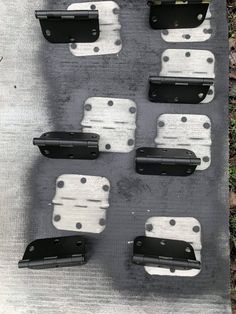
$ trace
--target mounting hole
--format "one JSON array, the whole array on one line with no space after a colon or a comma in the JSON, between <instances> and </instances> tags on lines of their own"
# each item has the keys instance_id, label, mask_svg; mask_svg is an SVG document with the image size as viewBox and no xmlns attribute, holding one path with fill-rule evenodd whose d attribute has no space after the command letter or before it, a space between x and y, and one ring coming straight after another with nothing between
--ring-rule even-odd
<instances>
[{"instance_id":1,"label":"mounting hole","mask_svg":"<svg viewBox=\"0 0 236 314\"><path fill-rule=\"evenodd\" d=\"M114 104L112 100L108 101L108 106L113 106Z\"/></svg>"},{"instance_id":2,"label":"mounting hole","mask_svg":"<svg viewBox=\"0 0 236 314\"><path fill-rule=\"evenodd\" d=\"M91 111L92 107L91 104L86 104L85 107L86 112L87 111Z\"/></svg>"},{"instance_id":3,"label":"mounting hole","mask_svg":"<svg viewBox=\"0 0 236 314\"><path fill-rule=\"evenodd\" d=\"M94 47L94 52L96 52L96 53L100 51L99 47Z\"/></svg>"},{"instance_id":4,"label":"mounting hole","mask_svg":"<svg viewBox=\"0 0 236 314\"><path fill-rule=\"evenodd\" d=\"M76 223L76 227L78 230L82 228L82 224L80 223Z\"/></svg>"},{"instance_id":5,"label":"mounting hole","mask_svg":"<svg viewBox=\"0 0 236 314\"><path fill-rule=\"evenodd\" d=\"M163 59L164 62L168 62L169 61L169 57L168 56L164 56Z\"/></svg>"},{"instance_id":6,"label":"mounting hole","mask_svg":"<svg viewBox=\"0 0 236 314\"><path fill-rule=\"evenodd\" d=\"M106 144L105 148L107 149L105 150L110 150L111 149L111 145L110 144Z\"/></svg>"},{"instance_id":7,"label":"mounting hole","mask_svg":"<svg viewBox=\"0 0 236 314\"><path fill-rule=\"evenodd\" d=\"M208 95L213 95L213 91L214 90L210 89L209 88Z\"/></svg>"},{"instance_id":8,"label":"mounting hole","mask_svg":"<svg viewBox=\"0 0 236 314\"><path fill-rule=\"evenodd\" d=\"M175 226L176 225L176 221L173 219L171 219L169 223L170 223L171 226Z\"/></svg>"},{"instance_id":9,"label":"mounting hole","mask_svg":"<svg viewBox=\"0 0 236 314\"><path fill-rule=\"evenodd\" d=\"M206 157L203 157L203 161L207 163L208 161L209 163L210 159L208 156L204 156Z\"/></svg>"},{"instance_id":10,"label":"mounting hole","mask_svg":"<svg viewBox=\"0 0 236 314\"><path fill-rule=\"evenodd\" d=\"M91 10L95 10L96 8L96 7L93 3L90 7Z\"/></svg>"},{"instance_id":11,"label":"mounting hole","mask_svg":"<svg viewBox=\"0 0 236 314\"><path fill-rule=\"evenodd\" d=\"M122 40L116 40L115 43L115 45L120 46L122 42L120 41Z\"/></svg>"},{"instance_id":12,"label":"mounting hole","mask_svg":"<svg viewBox=\"0 0 236 314\"><path fill-rule=\"evenodd\" d=\"M63 188L64 186L64 181L59 181L57 184L58 189L59 188Z\"/></svg>"},{"instance_id":13,"label":"mounting hole","mask_svg":"<svg viewBox=\"0 0 236 314\"><path fill-rule=\"evenodd\" d=\"M51 35L51 31L48 29L46 29L45 34L46 32L46 36L50 37Z\"/></svg>"},{"instance_id":14,"label":"mounting hole","mask_svg":"<svg viewBox=\"0 0 236 314\"><path fill-rule=\"evenodd\" d=\"M120 11L119 8L114 8L113 11L114 14L117 15L118 15Z\"/></svg>"},{"instance_id":15,"label":"mounting hole","mask_svg":"<svg viewBox=\"0 0 236 314\"><path fill-rule=\"evenodd\" d=\"M35 249L35 247L34 246L30 246L29 248L29 252L33 252Z\"/></svg>"},{"instance_id":16,"label":"mounting hole","mask_svg":"<svg viewBox=\"0 0 236 314\"><path fill-rule=\"evenodd\" d=\"M183 37L186 37L184 38L188 40L191 39L191 35L189 34L187 34Z\"/></svg>"},{"instance_id":17,"label":"mounting hole","mask_svg":"<svg viewBox=\"0 0 236 314\"><path fill-rule=\"evenodd\" d=\"M133 146L134 144L134 140L133 139L129 139L128 142L128 146Z\"/></svg>"},{"instance_id":18,"label":"mounting hole","mask_svg":"<svg viewBox=\"0 0 236 314\"><path fill-rule=\"evenodd\" d=\"M133 114L136 113L136 108L134 107L130 107L129 111L131 111L129 112Z\"/></svg>"},{"instance_id":19,"label":"mounting hole","mask_svg":"<svg viewBox=\"0 0 236 314\"><path fill-rule=\"evenodd\" d=\"M208 57L207 62L211 64L212 62L213 64L213 58L209 58Z\"/></svg>"},{"instance_id":20,"label":"mounting hole","mask_svg":"<svg viewBox=\"0 0 236 314\"><path fill-rule=\"evenodd\" d=\"M102 217L99 221L100 226L105 226L106 224L106 220L103 218Z\"/></svg>"},{"instance_id":21,"label":"mounting hole","mask_svg":"<svg viewBox=\"0 0 236 314\"><path fill-rule=\"evenodd\" d=\"M146 231L152 232L151 231L153 230L153 225L151 224L146 224Z\"/></svg>"},{"instance_id":22,"label":"mounting hole","mask_svg":"<svg viewBox=\"0 0 236 314\"><path fill-rule=\"evenodd\" d=\"M76 43L72 43L71 45L71 49L76 49L77 48L77 44Z\"/></svg>"},{"instance_id":23,"label":"mounting hole","mask_svg":"<svg viewBox=\"0 0 236 314\"><path fill-rule=\"evenodd\" d=\"M200 227L198 226L194 226L193 228L193 232L198 233L200 231Z\"/></svg>"},{"instance_id":24,"label":"mounting hole","mask_svg":"<svg viewBox=\"0 0 236 314\"><path fill-rule=\"evenodd\" d=\"M200 22L203 18L203 15L202 14L199 14L198 13L197 18Z\"/></svg>"},{"instance_id":25,"label":"mounting hole","mask_svg":"<svg viewBox=\"0 0 236 314\"><path fill-rule=\"evenodd\" d=\"M209 129L210 128L210 124L208 123L204 123L203 126L205 129Z\"/></svg>"},{"instance_id":26,"label":"mounting hole","mask_svg":"<svg viewBox=\"0 0 236 314\"><path fill-rule=\"evenodd\" d=\"M61 216L59 215L55 215L54 217L54 221L57 222L61 220Z\"/></svg>"},{"instance_id":27,"label":"mounting hole","mask_svg":"<svg viewBox=\"0 0 236 314\"><path fill-rule=\"evenodd\" d=\"M161 240L160 243L163 247L164 246L166 245L166 241L165 240Z\"/></svg>"},{"instance_id":28,"label":"mounting hole","mask_svg":"<svg viewBox=\"0 0 236 314\"><path fill-rule=\"evenodd\" d=\"M186 52L185 55L186 57L190 57L191 55L191 53L190 52Z\"/></svg>"},{"instance_id":29,"label":"mounting hole","mask_svg":"<svg viewBox=\"0 0 236 314\"><path fill-rule=\"evenodd\" d=\"M173 273L175 273L175 268L171 267L173 268L170 268L170 272Z\"/></svg>"},{"instance_id":30,"label":"mounting hole","mask_svg":"<svg viewBox=\"0 0 236 314\"><path fill-rule=\"evenodd\" d=\"M167 36L169 33L169 31L167 30L163 30L162 33L163 35Z\"/></svg>"},{"instance_id":31,"label":"mounting hole","mask_svg":"<svg viewBox=\"0 0 236 314\"><path fill-rule=\"evenodd\" d=\"M85 184L87 182L86 178L81 178L81 180L80 180L82 184Z\"/></svg>"},{"instance_id":32,"label":"mounting hole","mask_svg":"<svg viewBox=\"0 0 236 314\"><path fill-rule=\"evenodd\" d=\"M103 189L105 192L109 191L109 186L108 185L104 185L103 188Z\"/></svg>"},{"instance_id":33,"label":"mounting hole","mask_svg":"<svg viewBox=\"0 0 236 314\"><path fill-rule=\"evenodd\" d=\"M158 124L159 127L164 127L165 123L163 121L159 121Z\"/></svg>"},{"instance_id":34,"label":"mounting hole","mask_svg":"<svg viewBox=\"0 0 236 314\"><path fill-rule=\"evenodd\" d=\"M187 122L187 118L186 117L182 117L181 120L183 123Z\"/></svg>"}]
</instances>

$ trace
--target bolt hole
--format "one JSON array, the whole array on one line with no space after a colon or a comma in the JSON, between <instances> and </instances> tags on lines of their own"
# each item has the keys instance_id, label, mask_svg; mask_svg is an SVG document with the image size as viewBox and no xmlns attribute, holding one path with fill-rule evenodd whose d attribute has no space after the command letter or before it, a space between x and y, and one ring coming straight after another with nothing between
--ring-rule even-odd
<instances>
[{"instance_id":1,"label":"bolt hole","mask_svg":"<svg viewBox=\"0 0 236 314\"><path fill-rule=\"evenodd\" d=\"M55 215L54 217L54 221L57 222L61 220L61 216L59 215Z\"/></svg>"},{"instance_id":2,"label":"bolt hole","mask_svg":"<svg viewBox=\"0 0 236 314\"><path fill-rule=\"evenodd\" d=\"M86 104L85 107L86 112L87 111L91 111L92 107L90 104Z\"/></svg>"},{"instance_id":3,"label":"bolt hole","mask_svg":"<svg viewBox=\"0 0 236 314\"><path fill-rule=\"evenodd\" d=\"M176 225L176 221L173 219L171 219L169 223L170 223L171 226L175 226Z\"/></svg>"},{"instance_id":4,"label":"bolt hole","mask_svg":"<svg viewBox=\"0 0 236 314\"><path fill-rule=\"evenodd\" d=\"M200 227L198 226L194 226L193 228L193 232L198 233L200 231Z\"/></svg>"},{"instance_id":5,"label":"bolt hole","mask_svg":"<svg viewBox=\"0 0 236 314\"><path fill-rule=\"evenodd\" d=\"M133 114L136 113L136 108L134 107L130 107L129 111L131 111L129 112Z\"/></svg>"},{"instance_id":6,"label":"bolt hole","mask_svg":"<svg viewBox=\"0 0 236 314\"><path fill-rule=\"evenodd\" d=\"M151 224L147 224L146 227L146 231L151 232L153 229L153 225Z\"/></svg>"},{"instance_id":7,"label":"bolt hole","mask_svg":"<svg viewBox=\"0 0 236 314\"><path fill-rule=\"evenodd\" d=\"M110 144L106 144L105 148L107 149L105 150L110 150L111 149L111 145Z\"/></svg>"},{"instance_id":8,"label":"bolt hole","mask_svg":"<svg viewBox=\"0 0 236 314\"><path fill-rule=\"evenodd\" d=\"M94 52L96 52L96 53L100 51L99 47L94 47Z\"/></svg>"},{"instance_id":9,"label":"bolt hole","mask_svg":"<svg viewBox=\"0 0 236 314\"><path fill-rule=\"evenodd\" d=\"M108 101L108 106L113 106L114 104L112 100Z\"/></svg>"},{"instance_id":10,"label":"bolt hole","mask_svg":"<svg viewBox=\"0 0 236 314\"><path fill-rule=\"evenodd\" d=\"M187 122L187 118L186 117L182 117L181 120L183 123Z\"/></svg>"},{"instance_id":11,"label":"bolt hole","mask_svg":"<svg viewBox=\"0 0 236 314\"><path fill-rule=\"evenodd\" d=\"M134 144L134 140L133 139L129 139L128 142L128 146L133 146Z\"/></svg>"},{"instance_id":12,"label":"bolt hole","mask_svg":"<svg viewBox=\"0 0 236 314\"><path fill-rule=\"evenodd\" d=\"M77 223L76 225L76 229L80 230L82 228L82 224L81 223Z\"/></svg>"},{"instance_id":13,"label":"bolt hole","mask_svg":"<svg viewBox=\"0 0 236 314\"><path fill-rule=\"evenodd\" d=\"M86 178L81 178L81 180L80 180L82 184L85 184L87 182Z\"/></svg>"},{"instance_id":14,"label":"bolt hole","mask_svg":"<svg viewBox=\"0 0 236 314\"><path fill-rule=\"evenodd\" d=\"M105 192L109 191L109 186L108 185L104 185L103 188L103 189Z\"/></svg>"},{"instance_id":15,"label":"bolt hole","mask_svg":"<svg viewBox=\"0 0 236 314\"><path fill-rule=\"evenodd\" d=\"M64 181L59 181L57 184L58 189L59 188L63 188L64 186Z\"/></svg>"},{"instance_id":16,"label":"bolt hole","mask_svg":"<svg viewBox=\"0 0 236 314\"><path fill-rule=\"evenodd\" d=\"M168 56L164 56L163 59L164 62L168 62L169 61L169 57Z\"/></svg>"},{"instance_id":17,"label":"bolt hole","mask_svg":"<svg viewBox=\"0 0 236 314\"><path fill-rule=\"evenodd\" d=\"M93 3L90 7L91 10L95 10L96 8L96 7Z\"/></svg>"}]
</instances>

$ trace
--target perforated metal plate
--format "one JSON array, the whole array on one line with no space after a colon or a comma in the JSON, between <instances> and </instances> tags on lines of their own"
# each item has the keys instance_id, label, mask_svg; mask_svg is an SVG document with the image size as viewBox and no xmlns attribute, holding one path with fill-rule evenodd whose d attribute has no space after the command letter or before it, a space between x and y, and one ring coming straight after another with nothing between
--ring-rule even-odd
<instances>
[{"instance_id":1,"label":"perforated metal plate","mask_svg":"<svg viewBox=\"0 0 236 314\"><path fill-rule=\"evenodd\" d=\"M99 11L99 19L100 35L97 41L93 43L74 43L70 44L70 50L73 55L78 56L101 55L112 54L116 54L120 52L122 48L122 44L120 32L121 30L121 25L119 22L119 13L120 9L117 3L113 1L102 1L98 2L93 2L77 3L71 4L68 8L68 10L91 10L91 9Z\"/></svg>"},{"instance_id":2,"label":"perforated metal plate","mask_svg":"<svg viewBox=\"0 0 236 314\"><path fill-rule=\"evenodd\" d=\"M158 118L157 123L157 136L155 140L156 146L159 148L173 148L186 149L190 150L194 152L197 158L201 158L201 165L197 166L196 170L205 170L210 167L211 161L211 121L207 116L203 115L192 115L170 114L163 114Z\"/></svg>"},{"instance_id":3,"label":"perforated metal plate","mask_svg":"<svg viewBox=\"0 0 236 314\"><path fill-rule=\"evenodd\" d=\"M134 149L135 141L136 119L136 110L137 112L136 104L132 100L126 99L105 98L99 97L89 98L85 103L84 108L84 116L81 123L83 127L83 132L88 133L95 133L100 135L99 150L103 152L129 153Z\"/></svg>"},{"instance_id":4,"label":"perforated metal plate","mask_svg":"<svg viewBox=\"0 0 236 314\"><path fill-rule=\"evenodd\" d=\"M162 38L167 42L203 42L210 39L212 35L211 18L211 13L209 8L207 14L206 18L203 23L199 26L195 28L179 29L173 29L163 30L161 34Z\"/></svg>"},{"instance_id":5,"label":"perforated metal plate","mask_svg":"<svg viewBox=\"0 0 236 314\"><path fill-rule=\"evenodd\" d=\"M213 53L209 51L205 50L168 49L163 52L162 57L162 68L159 76L165 76L170 77L177 76L175 77L209 78L215 78L215 58ZM214 97L215 91L215 85L211 86L207 96L201 103L208 103L212 101Z\"/></svg>"},{"instance_id":6,"label":"perforated metal plate","mask_svg":"<svg viewBox=\"0 0 236 314\"><path fill-rule=\"evenodd\" d=\"M194 250L195 254L197 260L201 262L201 251L202 247L201 242L201 226L198 220L194 218L190 218L182 217L184 218L170 217L152 217L147 220L145 228L146 228L146 236L149 237L160 238L174 240L178 240L185 241L191 244ZM172 276L176 276L193 277L199 274L201 270L194 269L188 270L178 270L156 267L151 267L145 266L145 270L151 275Z\"/></svg>"},{"instance_id":7,"label":"perforated metal plate","mask_svg":"<svg viewBox=\"0 0 236 314\"><path fill-rule=\"evenodd\" d=\"M110 183L106 178L102 177L75 175L67 174L69 175L63 175L58 178L56 184L56 193L53 200L54 207L53 218L53 225L58 229L72 231L94 233L100 233L105 229L106 223L106 212L109 206L109 200Z\"/></svg>"}]
</instances>

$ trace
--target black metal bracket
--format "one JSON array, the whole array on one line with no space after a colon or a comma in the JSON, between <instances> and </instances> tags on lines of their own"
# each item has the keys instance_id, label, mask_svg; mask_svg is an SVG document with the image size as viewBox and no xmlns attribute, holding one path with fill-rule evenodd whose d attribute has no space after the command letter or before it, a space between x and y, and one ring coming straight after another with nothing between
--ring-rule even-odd
<instances>
[{"instance_id":1,"label":"black metal bracket","mask_svg":"<svg viewBox=\"0 0 236 314\"><path fill-rule=\"evenodd\" d=\"M205 19L208 10L209 4L212 0L152 0L147 2L150 7L150 24L153 29L165 29L188 28L193 28L197 27L202 24Z\"/></svg>"},{"instance_id":2,"label":"black metal bracket","mask_svg":"<svg viewBox=\"0 0 236 314\"><path fill-rule=\"evenodd\" d=\"M63 132L49 132L44 134L39 138L33 138L33 144L38 146L41 152L45 157L57 159L94 159L98 158L99 154L99 135L91 133L85 133Z\"/></svg>"},{"instance_id":3,"label":"black metal bracket","mask_svg":"<svg viewBox=\"0 0 236 314\"><path fill-rule=\"evenodd\" d=\"M82 265L86 263L85 252L85 240L80 236L72 236L68 237L54 238L36 240L29 244L27 247L22 260L20 260L18 264L18 268L24 268L39 269L60 267L75 266Z\"/></svg>"},{"instance_id":4,"label":"black metal bracket","mask_svg":"<svg viewBox=\"0 0 236 314\"><path fill-rule=\"evenodd\" d=\"M183 103L198 104L203 101L206 97L209 91L210 87L214 84L214 80L209 78L191 78L171 77L155 76L151 76L149 79L150 86L149 93L149 100L153 102L166 103Z\"/></svg>"},{"instance_id":5,"label":"black metal bracket","mask_svg":"<svg viewBox=\"0 0 236 314\"><path fill-rule=\"evenodd\" d=\"M141 236L134 239L133 252L133 256L132 260L134 264L139 265L145 266L158 267L182 270L201 269L201 263L196 260L194 249L190 243L184 241L174 240L155 238Z\"/></svg>"},{"instance_id":6,"label":"black metal bracket","mask_svg":"<svg viewBox=\"0 0 236 314\"><path fill-rule=\"evenodd\" d=\"M39 19L42 31L44 36L49 42L54 43L87 43L94 42L98 39L100 34L99 25L99 15L97 10L92 10L88 11L84 10L76 10L72 11L64 10L51 10L47 11L42 10L34 12L37 19Z\"/></svg>"},{"instance_id":7,"label":"black metal bracket","mask_svg":"<svg viewBox=\"0 0 236 314\"><path fill-rule=\"evenodd\" d=\"M136 172L143 175L152 175L175 176L188 176L194 173L197 166L201 164L201 159L196 157L196 156L192 151L184 149L174 149L150 148L144 147L136 150L136 160L135 158L136 166Z\"/></svg>"}]
</instances>

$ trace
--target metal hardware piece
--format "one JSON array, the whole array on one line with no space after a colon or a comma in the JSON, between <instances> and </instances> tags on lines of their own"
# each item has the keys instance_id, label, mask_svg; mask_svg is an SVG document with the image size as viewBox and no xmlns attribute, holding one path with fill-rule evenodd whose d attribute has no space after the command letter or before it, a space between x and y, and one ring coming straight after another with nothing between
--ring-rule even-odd
<instances>
[{"instance_id":1,"label":"metal hardware piece","mask_svg":"<svg viewBox=\"0 0 236 314\"><path fill-rule=\"evenodd\" d=\"M41 153L46 157L56 159L94 159L98 158L99 154L99 135L91 133L85 133L63 132L49 132L44 134L39 138L34 138L33 144L39 147Z\"/></svg>"},{"instance_id":2,"label":"metal hardware piece","mask_svg":"<svg viewBox=\"0 0 236 314\"><path fill-rule=\"evenodd\" d=\"M94 42L98 39L100 34L99 25L99 15L97 10L76 10L72 11L64 10L51 10L47 11L41 10L39 11L35 11L35 15L37 19L39 19L42 31L44 36L49 42L54 43L89 43Z\"/></svg>"},{"instance_id":3,"label":"metal hardware piece","mask_svg":"<svg viewBox=\"0 0 236 314\"><path fill-rule=\"evenodd\" d=\"M184 241L165 239L140 236L135 239L134 241L132 262L135 264L145 266L158 267L183 270L196 269L201 269L201 263L198 261L196 259L193 247L190 243Z\"/></svg>"},{"instance_id":4,"label":"metal hardware piece","mask_svg":"<svg viewBox=\"0 0 236 314\"><path fill-rule=\"evenodd\" d=\"M80 236L69 236L71 237L52 238L35 240L28 245L24 254L23 259L18 262L18 268L42 269L49 268L61 267L74 266L82 265L86 263L85 252L85 243L84 239Z\"/></svg>"},{"instance_id":5,"label":"metal hardware piece","mask_svg":"<svg viewBox=\"0 0 236 314\"><path fill-rule=\"evenodd\" d=\"M152 0L147 2L150 7L150 19L149 17L150 26L154 29L169 29L190 28L194 28L199 26L202 24L206 17L210 1L212 0Z\"/></svg>"},{"instance_id":6,"label":"metal hardware piece","mask_svg":"<svg viewBox=\"0 0 236 314\"><path fill-rule=\"evenodd\" d=\"M201 159L197 158L195 154L192 151L184 149L174 149L150 148L144 147L136 150L136 160L135 158L136 166L136 172L143 175L152 175L175 176L188 176L194 173L197 166L201 164Z\"/></svg>"},{"instance_id":7,"label":"metal hardware piece","mask_svg":"<svg viewBox=\"0 0 236 314\"><path fill-rule=\"evenodd\" d=\"M210 78L194 78L174 77L154 76L150 76L149 81L150 85L149 94L149 100L153 102L166 103L185 103L198 104L203 101L206 97L209 91L211 86L214 84L214 80Z\"/></svg>"}]
</instances>

